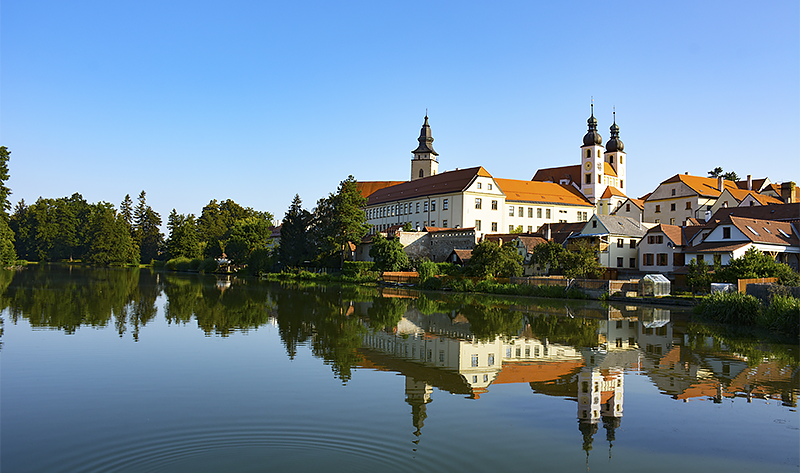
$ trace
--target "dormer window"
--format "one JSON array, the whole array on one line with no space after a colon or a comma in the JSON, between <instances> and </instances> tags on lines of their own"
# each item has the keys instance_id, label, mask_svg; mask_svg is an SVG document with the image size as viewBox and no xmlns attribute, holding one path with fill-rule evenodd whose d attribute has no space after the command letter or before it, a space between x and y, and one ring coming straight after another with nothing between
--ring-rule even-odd
<instances>
[{"instance_id":1,"label":"dormer window","mask_svg":"<svg viewBox=\"0 0 800 473\"><path fill-rule=\"evenodd\" d=\"M725 239L730 239L731 237L731 231L730 227L723 227L723 233L722 238Z\"/></svg>"}]
</instances>

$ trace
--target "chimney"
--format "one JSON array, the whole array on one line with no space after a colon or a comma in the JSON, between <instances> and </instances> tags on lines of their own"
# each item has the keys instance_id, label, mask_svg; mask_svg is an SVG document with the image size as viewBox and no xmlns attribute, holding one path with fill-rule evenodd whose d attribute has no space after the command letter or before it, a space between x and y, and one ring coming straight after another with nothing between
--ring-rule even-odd
<instances>
[{"instance_id":1,"label":"chimney","mask_svg":"<svg viewBox=\"0 0 800 473\"><path fill-rule=\"evenodd\" d=\"M751 175L747 175L747 190L752 191L752 177Z\"/></svg>"},{"instance_id":2,"label":"chimney","mask_svg":"<svg viewBox=\"0 0 800 473\"><path fill-rule=\"evenodd\" d=\"M549 222L546 227L545 236L545 238L548 242L551 238L551 230Z\"/></svg>"},{"instance_id":3,"label":"chimney","mask_svg":"<svg viewBox=\"0 0 800 473\"><path fill-rule=\"evenodd\" d=\"M721 193L724 189L724 180L721 176L717 178L717 188Z\"/></svg>"},{"instance_id":4,"label":"chimney","mask_svg":"<svg viewBox=\"0 0 800 473\"><path fill-rule=\"evenodd\" d=\"M780 188L780 196L784 203L791 203L794 201L794 197L796 192L796 186L793 181L790 181L781 183Z\"/></svg>"},{"instance_id":5,"label":"chimney","mask_svg":"<svg viewBox=\"0 0 800 473\"><path fill-rule=\"evenodd\" d=\"M709 210L708 209L705 213L704 218L705 216L705 221L708 222L710 220L711 216L711 211Z\"/></svg>"}]
</instances>

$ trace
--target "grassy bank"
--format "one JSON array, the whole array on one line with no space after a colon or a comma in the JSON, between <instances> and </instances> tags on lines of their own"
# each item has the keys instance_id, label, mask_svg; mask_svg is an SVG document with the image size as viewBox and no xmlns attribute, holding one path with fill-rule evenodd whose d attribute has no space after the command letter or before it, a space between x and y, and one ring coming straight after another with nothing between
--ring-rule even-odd
<instances>
[{"instance_id":1,"label":"grassy bank","mask_svg":"<svg viewBox=\"0 0 800 473\"><path fill-rule=\"evenodd\" d=\"M736 292L732 293L720 293L705 296L695 309L695 313L710 321L729 324L760 327L797 337L800 333L800 300L790 296L780 295L774 295L767 304L752 296Z\"/></svg>"}]
</instances>

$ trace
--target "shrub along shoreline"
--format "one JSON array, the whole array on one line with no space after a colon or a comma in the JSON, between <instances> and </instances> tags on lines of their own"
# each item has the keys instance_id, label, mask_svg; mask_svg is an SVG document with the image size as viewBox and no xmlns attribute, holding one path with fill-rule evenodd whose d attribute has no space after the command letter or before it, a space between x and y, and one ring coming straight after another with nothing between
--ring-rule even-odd
<instances>
[{"instance_id":1,"label":"shrub along shoreline","mask_svg":"<svg viewBox=\"0 0 800 473\"><path fill-rule=\"evenodd\" d=\"M751 295L734 292L730 293L718 292L704 297L698 306L694 309L696 314L707 320L727 324L760 327L781 332L796 337L800 335L800 299L785 295L774 294L767 305Z\"/></svg>"}]
</instances>

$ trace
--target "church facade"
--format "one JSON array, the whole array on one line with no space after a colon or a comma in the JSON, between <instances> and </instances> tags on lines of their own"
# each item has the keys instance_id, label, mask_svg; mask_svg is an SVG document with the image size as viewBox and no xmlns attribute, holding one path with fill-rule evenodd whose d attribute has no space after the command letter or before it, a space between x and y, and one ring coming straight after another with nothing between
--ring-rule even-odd
<instances>
[{"instance_id":1,"label":"church facade","mask_svg":"<svg viewBox=\"0 0 800 473\"><path fill-rule=\"evenodd\" d=\"M439 173L438 153L434 150L432 132L426 115L420 133L417 148L412 152L410 180L405 182L377 181L359 182L359 187L367 198L366 215L373 234L408 225L420 231L426 227L449 228L473 228L478 238L488 233L535 232L543 225L549 223L586 222L595 214L608 214L626 200L625 170L627 159L616 122L611 126L611 140L604 146L592 111L581 149L580 164L556 168L539 169L531 180L495 178L482 166Z\"/></svg>"}]
</instances>

